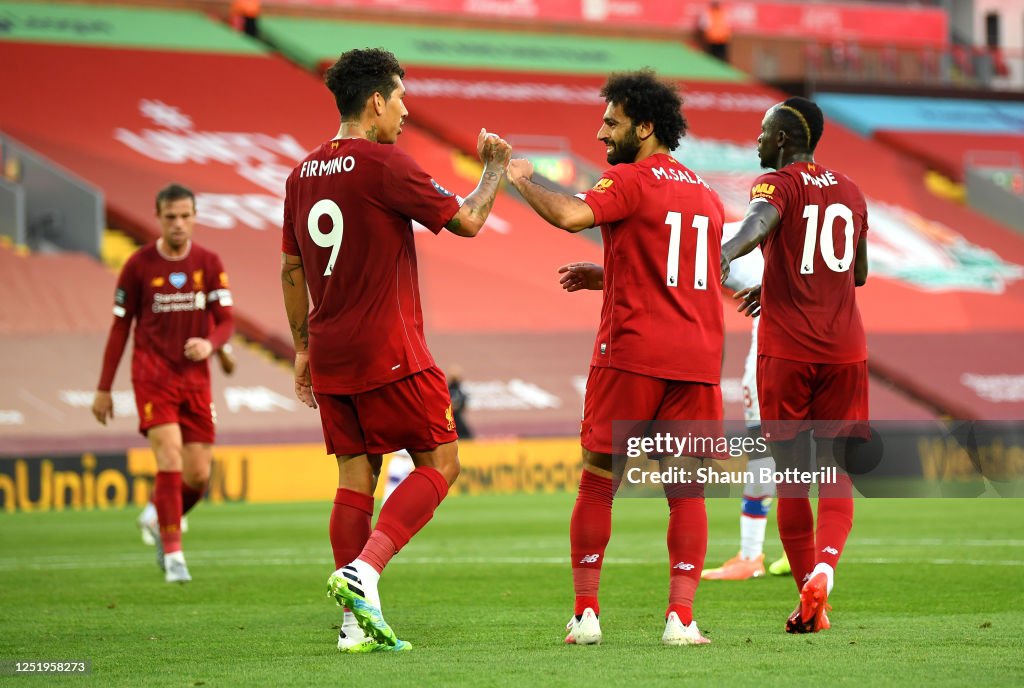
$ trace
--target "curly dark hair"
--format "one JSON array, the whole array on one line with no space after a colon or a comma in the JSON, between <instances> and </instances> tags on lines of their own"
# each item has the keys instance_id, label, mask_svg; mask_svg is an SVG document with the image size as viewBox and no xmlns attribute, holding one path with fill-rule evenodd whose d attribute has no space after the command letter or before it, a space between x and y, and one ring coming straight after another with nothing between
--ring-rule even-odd
<instances>
[{"instance_id":1,"label":"curly dark hair","mask_svg":"<svg viewBox=\"0 0 1024 688\"><path fill-rule=\"evenodd\" d=\"M375 93L379 93L387 100L396 87L393 77L404 78L405 72L392 52L382 48L352 49L342 54L324 74L325 84L334 96L338 110L343 120L354 118L361 114L368 99Z\"/></svg>"},{"instance_id":2,"label":"curly dark hair","mask_svg":"<svg viewBox=\"0 0 1024 688\"><path fill-rule=\"evenodd\" d=\"M813 153L823 133L824 123L823 113L818 105L809 99L798 97L791 97L781 103L776 112L779 118L779 127L788 134L791 139L799 145L806 147L806 152ZM796 115L792 110L799 112L800 116Z\"/></svg>"},{"instance_id":3,"label":"curly dark hair","mask_svg":"<svg viewBox=\"0 0 1024 688\"><path fill-rule=\"evenodd\" d=\"M600 94L606 102L619 105L635 125L645 122L652 123L655 135L660 143L672 150L678 146L680 139L687 133L687 122L682 110L682 99L676 87L658 79L652 69L645 68L638 71L613 74L602 88Z\"/></svg>"},{"instance_id":4,"label":"curly dark hair","mask_svg":"<svg viewBox=\"0 0 1024 688\"><path fill-rule=\"evenodd\" d=\"M159 191L156 196L156 211L159 216L163 204L175 201L188 199L192 201L193 208L195 208L195 195L191 190L177 183L172 183Z\"/></svg>"}]
</instances>

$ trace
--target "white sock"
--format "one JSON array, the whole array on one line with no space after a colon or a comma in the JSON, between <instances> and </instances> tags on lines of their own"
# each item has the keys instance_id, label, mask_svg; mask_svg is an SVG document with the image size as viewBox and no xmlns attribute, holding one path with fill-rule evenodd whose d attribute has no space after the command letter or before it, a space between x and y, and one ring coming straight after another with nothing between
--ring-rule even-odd
<instances>
[{"instance_id":1,"label":"white sock","mask_svg":"<svg viewBox=\"0 0 1024 688\"><path fill-rule=\"evenodd\" d=\"M827 593L831 594L834 582L834 570L832 566L825 563L818 563L810 574L811 578L820 573L826 574L827 582Z\"/></svg>"},{"instance_id":2,"label":"white sock","mask_svg":"<svg viewBox=\"0 0 1024 688\"><path fill-rule=\"evenodd\" d=\"M353 613L346 609L343 616L342 630L348 638L363 637L363 631L359 626Z\"/></svg>"},{"instance_id":3,"label":"white sock","mask_svg":"<svg viewBox=\"0 0 1024 688\"><path fill-rule=\"evenodd\" d=\"M742 514L740 520L741 534L741 557L748 560L756 558L762 554L765 537L767 518L753 518Z\"/></svg>"},{"instance_id":4,"label":"white sock","mask_svg":"<svg viewBox=\"0 0 1024 688\"><path fill-rule=\"evenodd\" d=\"M774 484L771 480L765 481L760 480L761 469L766 468L774 472L775 464L771 456L748 460L747 470L755 478L745 484L740 523L741 529L741 557L748 560L756 558L763 553L768 510L774 490ZM751 509L748 513L748 501Z\"/></svg>"},{"instance_id":5,"label":"white sock","mask_svg":"<svg viewBox=\"0 0 1024 688\"><path fill-rule=\"evenodd\" d=\"M378 586L380 575L371 565L361 559L356 559L350 565L354 567L363 584L363 591L365 596L368 601L379 609L381 608Z\"/></svg>"}]
</instances>

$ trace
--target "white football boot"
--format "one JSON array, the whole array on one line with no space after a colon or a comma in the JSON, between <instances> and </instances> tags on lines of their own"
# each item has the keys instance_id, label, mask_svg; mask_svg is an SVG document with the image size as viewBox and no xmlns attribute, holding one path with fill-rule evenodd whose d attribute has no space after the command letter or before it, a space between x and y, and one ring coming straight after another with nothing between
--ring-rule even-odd
<instances>
[{"instance_id":1,"label":"white football boot","mask_svg":"<svg viewBox=\"0 0 1024 688\"><path fill-rule=\"evenodd\" d=\"M666 625L662 638L662 643L671 646L677 646L709 644L711 641L703 636L700 632L694 619L689 625L683 625L680 620L676 612L672 612L667 616Z\"/></svg>"},{"instance_id":2,"label":"white football boot","mask_svg":"<svg viewBox=\"0 0 1024 688\"><path fill-rule=\"evenodd\" d=\"M568 644L585 645L596 645L602 642L602 634L598 617L592 608L587 607L578 619L574 614L566 625L567 635L564 642Z\"/></svg>"}]
</instances>

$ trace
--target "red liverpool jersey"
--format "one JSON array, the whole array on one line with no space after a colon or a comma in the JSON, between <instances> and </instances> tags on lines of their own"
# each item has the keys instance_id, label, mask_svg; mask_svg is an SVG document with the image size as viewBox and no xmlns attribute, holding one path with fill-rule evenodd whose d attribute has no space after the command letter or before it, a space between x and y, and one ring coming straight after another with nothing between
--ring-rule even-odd
<instances>
[{"instance_id":1,"label":"red liverpool jersey","mask_svg":"<svg viewBox=\"0 0 1024 688\"><path fill-rule=\"evenodd\" d=\"M855 296L855 260L859 243L865 240L868 227L866 200L856 184L844 175L815 163L795 162L777 171L759 176L751 192L751 198L771 203L780 212L780 222L764 241L762 246L765 262L761 300L762 306L758 354L797 361L816 363L848 363L867 360L865 335Z\"/></svg>"},{"instance_id":2,"label":"red liverpool jersey","mask_svg":"<svg viewBox=\"0 0 1024 688\"><path fill-rule=\"evenodd\" d=\"M413 219L437 234L458 211L461 200L435 182L401 148L360 139L338 139L324 143L295 168L287 180L282 248L286 255L301 256L312 303L309 326L310 367L314 392L337 394L353 394L371 390L434 365L424 337L412 223Z\"/></svg>"},{"instance_id":3,"label":"red liverpool jersey","mask_svg":"<svg viewBox=\"0 0 1024 688\"><path fill-rule=\"evenodd\" d=\"M113 310L115 321L98 388L105 391L110 389L131 321L135 320L134 343L132 361L132 381L140 382L176 383L186 388L200 388L210 385L207 361L192 362L184 356L185 342L192 337L209 338L215 350L226 342L231 333L231 312L232 300L227 277L220 259L216 254L193 243L184 258L172 259L163 256L154 242L137 250L123 266L116 287ZM118 331L124 332L118 344Z\"/></svg>"},{"instance_id":4,"label":"red liverpool jersey","mask_svg":"<svg viewBox=\"0 0 1024 688\"><path fill-rule=\"evenodd\" d=\"M719 384L724 332L722 307L719 293L721 248L724 212L720 198L700 177L667 154L656 154L636 163L615 165L583 196L601 228L604 245L604 295L601 318L592 364L667 379Z\"/></svg>"}]
</instances>

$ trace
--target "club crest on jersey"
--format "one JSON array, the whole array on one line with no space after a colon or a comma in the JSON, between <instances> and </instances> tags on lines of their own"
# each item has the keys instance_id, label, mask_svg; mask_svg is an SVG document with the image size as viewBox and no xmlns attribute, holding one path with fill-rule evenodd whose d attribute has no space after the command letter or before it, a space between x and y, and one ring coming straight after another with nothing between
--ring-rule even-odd
<instances>
[{"instance_id":1,"label":"club crest on jersey","mask_svg":"<svg viewBox=\"0 0 1024 688\"><path fill-rule=\"evenodd\" d=\"M194 290L201 290L203 285L203 270L197 270L193 272L193 286Z\"/></svg>"},{"instance_id":2,"label":"club crest on jersey","mask_svg":"<svg viewBox=\"0 0 1024 688\"><path fill-rule=\"evenodd\" d=\"M435 189L442 195L447 197L451 197L455 195L455 194L449 191L435 181L435 180L431 179L431 182Z\"/></svg>"},{"instance_id":3,"label":"club crest on jersey","mask_svg":"<svg viewBox=\"0 0 1024 688\"><path fill-rule=\"evenodd\" d=\"M451 431L455 430L455 424L452 406L449 404L445 411L445 419L447 423L447 430Z\"/></svg>"},{"instance_id":4,"label":"club crest on jersey","mask_svg":"<svg viewBox=\"0 0 1024 688\"><path fill-rule=\"evenodd\" d=\"M186 274L182 272L174 272L169 275L169 281L171 285L178 289L184 286L187 280Z\"/></svg>"}]
</instances>

